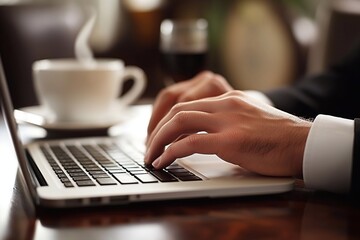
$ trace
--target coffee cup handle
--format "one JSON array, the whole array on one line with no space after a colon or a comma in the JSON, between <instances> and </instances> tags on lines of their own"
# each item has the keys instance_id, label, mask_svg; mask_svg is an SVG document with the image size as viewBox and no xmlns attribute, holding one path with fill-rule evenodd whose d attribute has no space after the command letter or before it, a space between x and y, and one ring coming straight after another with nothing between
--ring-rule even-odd
<instances>
[{"instance_id":1,"label":"coffee cup handle","mask_svg":"<svg viewBox=\"0 0 360 240\"><path fill-rule=\"evenodd\" d=\"M131 79L135 82L134 83L128 92L127 92L122 96L118 99L121 105L126 106L132 104L143 92L146 86L146 76L143 70L137 67L133 66L126 66L125 71L123 76L123 80Z\"/></svg>"}]
</instances>

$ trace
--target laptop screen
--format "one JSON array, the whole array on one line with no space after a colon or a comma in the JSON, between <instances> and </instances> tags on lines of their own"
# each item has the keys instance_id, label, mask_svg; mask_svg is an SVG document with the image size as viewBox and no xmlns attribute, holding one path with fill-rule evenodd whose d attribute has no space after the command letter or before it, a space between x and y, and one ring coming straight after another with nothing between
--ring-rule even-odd
<instances>
[{"instance_id":1,"label":"laptop screen","mask_svg":"<svg viewBox=\"0 0 360 240\"><path fill-rule=\"evenodd\" d=\"M12 104L8 88L2 63L1 56L0 57L0 110L1 112L0 127L4 128L8 131L9 137L9 141L12 142L8 144L13 146L19 163L20 169L24 178L28 188L33 196L35 196L35 189L32 187L36 185L29 186L31 183L35 183L35 180L30 173L30 167L28 162L26 158L25 151L21 142L18 136L18 130L16 122L13 114L14 110Z\"/></svg>"}]
</instances>

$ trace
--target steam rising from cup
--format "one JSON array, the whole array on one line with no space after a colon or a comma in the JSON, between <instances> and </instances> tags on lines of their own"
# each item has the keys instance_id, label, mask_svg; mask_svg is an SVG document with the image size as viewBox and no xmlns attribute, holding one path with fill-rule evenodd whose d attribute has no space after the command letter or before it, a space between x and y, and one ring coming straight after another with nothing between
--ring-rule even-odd
<instances>
[{"instance_id":1,"label":"steam rising from cup","mask_svg":"<svg viewBox=\"0 0 360 240\"><path fill-rule=\"evenodd\" d=\"M85 64L94 64L94 59L92 51L90 47L89 46L89 40L94 27L97 16L96 10L92 8L88 8L90 15L89 19L87 20L85 24L82 28L77 36L75 43L75 55L77 60Z\"/></svg>"}]
</instances>

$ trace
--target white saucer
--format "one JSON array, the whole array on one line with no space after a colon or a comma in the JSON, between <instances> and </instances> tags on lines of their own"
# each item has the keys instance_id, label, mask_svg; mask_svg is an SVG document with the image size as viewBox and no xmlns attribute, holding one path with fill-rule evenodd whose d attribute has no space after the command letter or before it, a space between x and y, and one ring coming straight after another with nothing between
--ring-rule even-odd
<instances>
[{"instance_id":1,"label":"white saucer","mask_svg":"<svg viewBox=\"0 0 360 240\"><path fill-rule=\"evenodd\" d=\"M94 130L107 129L111 127L124 121L130 117L132 111L132 107L127 108L113 114L111 118L105 119L103 121L95 122L60 122L52 120L46 110L41 106L32 106L30 107L26 107L14 110L14 114L15 118L19 123L26 123L44 128L44 129L51 130Z\"/></svg>"}]
</instances>

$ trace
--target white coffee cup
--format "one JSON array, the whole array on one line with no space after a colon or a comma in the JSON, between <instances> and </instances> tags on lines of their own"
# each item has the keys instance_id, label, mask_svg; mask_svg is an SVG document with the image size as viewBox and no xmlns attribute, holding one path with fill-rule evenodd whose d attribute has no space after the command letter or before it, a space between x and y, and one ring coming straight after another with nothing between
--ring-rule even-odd
<instances>
[{"instance_id":1,"label":"white coffee cup","mask_svg":"<svg viewBox=\"0 0 360 240\"><path fill-rule=\"evenodd\" d=\"M81 62L75 59L47 59L34 62L33 67L33 73L35 89L39 101L54 121L65 122L94 122L105 121L113 116L123 109L138 99L144 91L146 84L146 77L144 73L140 68L132 66L126 66L122 60L116 59L96 59L90 62ZM130 90L120 97L124 83L128 79L135 81Z\"/></svg>"}]
</instances>

